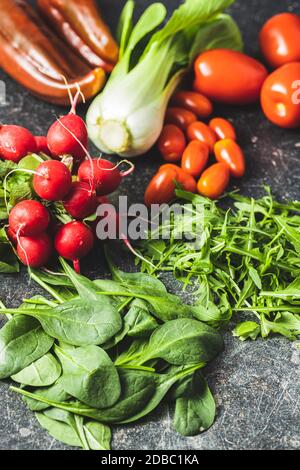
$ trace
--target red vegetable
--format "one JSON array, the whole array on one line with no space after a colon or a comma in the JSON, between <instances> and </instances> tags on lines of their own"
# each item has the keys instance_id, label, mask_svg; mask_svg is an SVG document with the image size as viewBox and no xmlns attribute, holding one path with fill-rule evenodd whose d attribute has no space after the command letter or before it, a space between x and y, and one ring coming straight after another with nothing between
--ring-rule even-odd
<instances>
[{"instance_id":1,"label":"red vegetable","mask_svg":"<svg viewBox=\"0 0 300 470\"><path fill-rule=\"evenodd\" d=\"M50 151L53 156L59 158L69 153L76 161L81 161L85 158L88 141L88 135L86 126L82 118L73 112L58 119L50 128L47 135L47 143Z\"/></svg>"},{"instance_id":2,"label":"red vegetable","mask_svg":"<svg viewBox=\"0 0 300 470\"><path fill-rule=\"evenodd\" d=\"M37 169L33 179L33 186L35 191L40 198L50 201L61 201L71 189L72 181L72 176L65 164L59 161L49 160L50 161L43 162Z\"/></svg>"},{"instance_id":3,"label":"red vegetable","mask_svg":"<svg viewBox=\"0 0 300 470\"><path fill-rule=\"evenodd\" d=\"M93 186L98 196L104 196L109 194L115 191L119 186L121 184L122 178L128 174L127 172L122 174L116 165L109 161L101 158L90 161L84 161L80 166L78 172L78 176L80 181L88 183Z\"/></svg>"},{"instance_id":4,"label":"red vegetable","mask_svg":"<svg viewBox=\"0 0 300 470\"><path fill-rule=\"evenodd\" d=\"M178 127L184 131L187 129L190 124L196 121L197 121L197 115L192 112L183 108L177 107L171 107L167 109L166 116L165 120L166 124L173 124Z\"/></svg>"},{"instance_id":5,"label":"red vegetable","mask_svg":"<svg viewBox=\"0 0 300 470\"><path fill-rule=\"evenodd\" d=\"M274 71L266 80L263 86L261 94L261 102L263 110L267 118L274 124L284 128L295 128L300 127L300 98L299 91L294 85L300 78L300 62L296 62L287 64Z\"/></svg>"},{"instance_id":6,"label":"red vegetable","mask_svg":"<svg viewBox=\"0 0 300 470\"><path fill-rule=\"evenodd\" d=\"M45 136L35 136L35 140L37 148L36 151L38 153L43 153L47 155L51 155L51 153L48 147L47 141L47 137Z\"/></svg>"},{"instance_id":7,"label":"red vegetable","mask_svg":"<svg viewBox=\"0 0 300 470\"><path fill-rule=\"evenodd\" d=\"M236 140L236 134L235 130L233 126L228 120L221 118L215 118L210 121L209 126L215 133L219 139L229 139Z\"/></svg>"},{"instance_id":8,"label":"red vegetable","mask_svg":"<svg viewBox=\"0 0 300 470\"><path fill-rule=\"evenodd\" d=\"M195 62L195 76L194 89L203 94L212 100L217 102L234 105L241 105L253 103L258 101L262 85L268 74L267 70L261 63L250 57L239 52L227 49L215 49L202 53Z\"/></svg>"},{"instance_id":9,"label":"red vegetable","mask_svg":"<svg viewBox=\"0 0 300 470\"><path fill-rule=\"evenodd\" d=\"M186 109L191 112L197 115L198 118L203 119L208 118L213 112L213 105L209 99L202 94L190 91L178 91L174 96L171 102L176 106Z\"/></svg>"},{"instance_id":10,"label":"red vegetable","mask_svg":"<svg viewBox=\"0 0 300 470\"><path fill-rule=\"evenodd\" d=\"M158 148L160 153L165 161L170 162L175 162L180 161L184 150L186 146L186 140L184 135L181 129L175 125L169 124L164 127L160 137L158 141Z\"/></svg>"},{"instance_id":11,"label":"red vegetable","mask_svg":"<svg viewBox=\"0 0 300 470\"><path fill-rule=\"evenodd\" d=\"M74 262L78 261L84 257L92 250L94 243L94 237L92 231L86 225L81 222L70 222L60 228L55 238L55 248L59 255L65 258Z\"/></svg>"},{"instance_id":12,"label":"red vegetable","mask_svg":"<svg viewBox=\"0 0 300 470\"><path fill-rule=\"evenodd\" d=\"M245 172L245 159L243 151L240 147L234 140L230 139L225 139L217 142L214 149L215 155L218 162L227 164L231 174L235 177L240 178L244 176Z\"/></svg>"},{"instance_id":13,"label":"red vegetable","mask_svg":"<svg viewBox=\"0 0 300 470\"><path fill-rule=\"evenodd\" d=\"M182 159L181 166L184 171L197 179L199 177L207 164L209 157L209 149L208 145L204 143L197 140L192 140L189 144L184 152Z\"/></svg>"},{"instance_id":14,"label":"red vegetable","mask_svg":"<svg viewBox=\"0 0 300 470\"><path fill-rule=\"evenodd\" d=\"M17 253L21 262L25 265L31 268L39 268L47 264L51 256L52 252L52 245L50 237L45 233L44 233L31 237L20 237L17 247Z\"/></svg>"},{"instance_id":15,"label":"red vegetable","mask_svg":"<svg viewBox=\"0 0 300 470\"><path fill-rule=\"evenodd\" d=\"M69 193L67 195L63 202L64 207L69 214L75 219L81 220L95 213L96 210L99 203L96 196L96 193L92 191L91 187L88 183L82 182L74 182Z\"/></svg>"},{"instance_id":16,"label":"red vegetable","mask_svg":"<svg viewBox=\"0 0 300 470\"><path fill-rule=\"evenodd\" d=\"M230 173L229 169L227 165L223 163L216 163L207 169L202 175L198 183L198 192L202 195L207 197L211 199L218 199L223 194L227 187L229 183L230 177Z\"/></svg>"},{"instance_id":17,"label":"red vegetable","mask_svg":"<svg viewBox=\"0 0 300 470\"><path fill-rule=\"evenodd\" d=\"M261 31L259 37L261 50L268 64L273 68L277 68L285 64L293 62L300 61L300 19L299 15L288 13L282 13L272 17L266 22Z\"/></svg>"},{"instance_id":18,"label":"red vegetable","mask_svg":"<svg viewBox=\"0 0 300 470\"><path fill-rule=\"evenodd\" d=\"M9 226L12 231L19 236L23 236L28 237L37 235L45 231L48 227L50 221L50 217L48 212L46 208L40 202L32 200L26 200L17 204L11 211L9 215Z\"/></svg>"},{"instance_id":19,"label":"red vegetable","mask_svg":"<svg viewBox=\"0 0 300 470\"><path fill-rule=\"evenodd\" d=\"M17 163L24 157L30 153L33 153L37 151L37 148L34 136L26 128L14 125L4 125L0 127L0 157L6 160L10 160Z\"/></svg>"},{"instance_id":20,"label":"red vegetable","mask_svg":"<svg viewBox=\"0 0 300 470\"><path fill-rule=\"evenodd\" d=\"M210 152L213 152L213 147L217 140L217 137L213 130L204 123L199 121L196 122L191 124L188 129L187 131L187 135L189 140L198 140L206 144L209 148Z\"/></svg>"}]
</instances>

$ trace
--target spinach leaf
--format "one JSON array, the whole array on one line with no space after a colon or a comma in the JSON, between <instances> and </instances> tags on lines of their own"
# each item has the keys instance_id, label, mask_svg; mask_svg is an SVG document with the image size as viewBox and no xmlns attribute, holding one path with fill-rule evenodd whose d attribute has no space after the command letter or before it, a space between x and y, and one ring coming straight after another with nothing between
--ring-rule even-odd
<instances>
[{"instance_id":1,"label":"spinach leaf","mask_svg":"<svg viewBox=\"0 0 300 470\"><path fill-rule=\"evenodd\" d=\"M52 354L48 353L42 357L11 377L14 381L26 385L36 387L45 387L51 385L57 381L61 374L61 366Z\"/></svg>"},{"instance_id":2,"label":"spinach leaf","mask_svg":"<svg viewBox=\"0 0 300 470\"><path fill-rule=\"evenodd\" d=\"M34 413L39 423L44 429L48 431L49 434L57 440L70 446L75 447L82 447L82 443L76 432L70 425L60 421L58 421L47 416L43 413Z\"/></svg>"},{"instance_id":3,"label":"spinach leaf","mask_svg":"<svg viewBox=\"0 0 300 470\"><path fill-rule=\"evenodd\" d=\"M107 300L99 296L98 300L90 301L86 301L82 299L77 299L58 305L54 308L37 309L2 309L2 313L23 314L36 318L41 324L46 333L58 340L78 346L83 346L96 344L97 345L102 344L111 339L122 327L122 321L119 313Z\"/></svg>"},{"instance_id":4,"label":"spinach leaf","mask_svg":"<svg viewBox=\"0 0 300 470\"><path fill-rule=\"evenodd\" d=\"M79 295L82 299L87 300L94 301L99 299L99 296L97 294L97 290L94 283L84 276L76 273L63 258L60 258L60 262L66 274L74 286L77 291ZM103 299L103 302L107 302L109 305L109 299Z\"/></svg>"},{"instance_id":5,"label":"spinach leaf","mask_svg":"<svg viewBox=\"0 0 300 470\"><path fill-rule=\"evenodd\" d=\"M174 427L178 433L184 436L195 436L211 427L215 418L216 408L214 399L206 382L200 372L196 372L190 387L185 391L184 395L176 400L174 420Z\"/></svg>"},{"instance_id":6,"label":"spinach leaf","mask_svg":"<svg viewBox=\"0 0 300 470\"><path fill-rule=\"evenodd\" d=\"M17 315L7 322L0 331L0 379L6 378L17 373L47 353L52 347L54 340L50 336L45 333L39 323L36 319L21 315Z\"/></svg>"},{"instance_id":7,"label":"spinach leaf","mask_svg":"<svg viewBox=\"0 0 300 470\"><path fill-rule=\"evenodd\" d=\"M90 449L93 450L110 450L111 436L111 431L109 427L99 422L93 421L88 421L84 426L85 435Z\"/></svg>"},{"instance_id":8,"label":"spinach leaf","mask_svg":"<svg viewBox=\"0 0 300 470\"><path fill-rule=\"evenodd\" d=\"M55 352L62 364L63 370L63 374L60 380L60 384L66 392L89 406L97 408L107 408L113 406L119 398L121 393L121 388L118 373L113 363L105 351L98 347L93 345L75 349L71 353L55 345Z\"/></svg>"},{"instance_id":9,"label":"spinach leaf","mask_svg":"<svg viewBox=\"0 0 300 470\"><path fill-rule=\"evenodd\" d=\"M152 335L146 348L140 353L136 355L137 364L141 365L152 359L158 358L163 359L170 364L181 365L197 364L201 362L206 363L213 359L217 354L221 352L224 346L222 336L215 330L209 326L196 320L188 319L179 319L168 322L156 329Z\"/></svg>"},{"instance_id":10,"label":"spinach leaf","mask_svg":"<svg viewBox=\"0 0 300 470\"><path fill-rule=\"evenodd\" d=\"M158 327L158 323L154 317L150 314L146 302L139 299L135 299L131 304L129 310L124 318L124 324L128 326L128 336L137 338L142 337L147 337Z\"/></svg>"},{"instance_id":11,"label":"spinach leaf","mask_svg":"<svg viewBox=\"0 0 300 470\"><path fill-rule=\"evenodd\" d=\"M31 391L32 393L46 398L52 400L59 402L64 402L70 398L70 395L64 390L60 384L60 379L54 384L46 388L38 388ZM23 397L24 400L28 407L32 411L43 411L49 407L48 405L34 399Z\"/></svg>"}]
</instances>

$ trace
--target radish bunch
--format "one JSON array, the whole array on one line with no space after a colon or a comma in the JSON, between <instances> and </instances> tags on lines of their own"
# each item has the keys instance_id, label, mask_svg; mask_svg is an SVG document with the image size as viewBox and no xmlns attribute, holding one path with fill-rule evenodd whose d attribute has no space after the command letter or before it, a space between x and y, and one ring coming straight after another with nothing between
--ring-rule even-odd
<instances>
[{"instance_id":1,"label":"radish bunch","mask_svg":"<svg viewBox=\"0 0 300 470\"><path fill-rule=\"evenodd\" d=\"M121 183L122 179L133 171L133 166L126 172L121 172L116 165L107 160L100 158L93 160L87 150L88 139L86 126L84 122L76 113L77 94L73 101L71 110L68 114L57 119L51 126L46 136L35 136L28 130L22 127L14 125L6 125L0 126L0 158L18 163L28 155L38 153L41 157L42 163L37 167L21 171L33 173L32 184L37 200L25 200L18 203L10 212L7 233L9 239L14 246L21 262L30 268L38 268L46 265L55 252L60 256L72 261L76 270L80 270L80 260L92 250L94 243L94 224L88 225L84 220L93 215L104 199L103 197L115 191ZM62 205L70 221L62 226L56 218L56 212L51 210L58 202Z\"/></svg>"}]
</instances>

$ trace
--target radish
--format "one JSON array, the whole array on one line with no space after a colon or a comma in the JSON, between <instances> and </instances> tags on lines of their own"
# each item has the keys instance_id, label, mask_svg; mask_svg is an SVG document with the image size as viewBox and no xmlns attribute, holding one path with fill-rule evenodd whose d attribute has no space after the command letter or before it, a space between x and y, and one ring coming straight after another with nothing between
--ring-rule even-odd
<instances>
[{"instance_id":1,"label":"radish","mask_svg":"<svg viewBox=\"0 0 300 470\"><path fill-rule=\"evenodd\" d=\"M9 228L18 236L28 237L37 235L45 231L48 227L50 221L50 217L48 212L46 208L40 202L32 200L26 200L17 204L11 211L9 217Z\"/></svg>"},{"instance_id":2,"label":"radish","mask_svg":"<svg viewBox=\"0 0 300 470\"><path fill-rule=\"evenodd\" d=\"M18 242L16 233L9 227L7 228L6 229L6 233L9 240L13 246L17 246L17 244Z\"/></svg>"},{"instance_id":3,"label":"radish","mask_svg":"<svg viewBox=\"0 0 300 470\"><path fill-rule=\"evenodd\" d=\"M25 156L30 153L33 153L37 151L37 146L34 137L29 130L23 127L18 126L14 125L5 125L0 128L0 157L6 160L10 160L17 163Z\"/></svg>"},{"instance_id":4,"label":"radish","mask_svg":"<svg viewBox=\"0 0 300 470\"><path fill-rule=\"evenodd\" d=\"M37 169L33 179L33 186L36 193L40 198L50 201L61 201L71 189L72 183L72 176L70 171L65 164L59 161L49 160L50 161L43 162Z\"/></svg>"},{"instance_id":5,"label":"radish","mask_svg":"<svg viewBox=\"0 0 300 470\"><path fill-rule=\"evenodd\" d=\"M37 148L37 153L43 153L47 155L51 155L51 153L48 147L47 141L47 137L45 136L34 136Z\"/></svg>"},{"instance_id":6,"label":"radish","mask_svg":"<svg viewBox=\"0 0 300 470\"><path fill-rule=\"evenodd\" d=\"M75 219L81 220L93 214L96 210L98 205L98 201L95 192L93 192L89 184L82 182L74 182L70 191L67 195L63 202L64 207L69 214Z\"/></svg>"},{"instance_id":7,"label":"radish","mask_svg":"<svg viewBox=\"0 0 300 470\"><path fill-rule=\"evenodd\" d=\"M52 245L50 237L45 233L44 233L31 237L20 237L18 242L17 249L17 253L21 262L25 265L31 268L39 268L47 264L51 256L52 252Z\"/></svg>"},{"instance_id":8,"label":"radish","mask_svg":"<svg viewBox=\"0 0 300 470\"><path fill-rule=\"evenodd\" d=\"M99 196L107 195L115 191L119 186L121 182L124 177L129 175L134 169L134 165L131 164L131 166L129 170L123 173L119 171L118 167L109 161L101 158L93 160L83 162L80 166L78 172L78 176L80 181L84 181L94 185L96 191Z\"/></svg>"},{"instance_id":9,"label":"radish","mask_svg":"<svg viewBox=\"0 0 300 470\"><path fill-rule=\"evenodd\" d=\"M92 232L86 225L81 222L70 222L60 228L55 238L55 248L58 254L64 258L73 261L75 270L78 272L80 271L79 260L83 258L92 250L94 243L94 237Z\"/></svg>"}]
</instances>

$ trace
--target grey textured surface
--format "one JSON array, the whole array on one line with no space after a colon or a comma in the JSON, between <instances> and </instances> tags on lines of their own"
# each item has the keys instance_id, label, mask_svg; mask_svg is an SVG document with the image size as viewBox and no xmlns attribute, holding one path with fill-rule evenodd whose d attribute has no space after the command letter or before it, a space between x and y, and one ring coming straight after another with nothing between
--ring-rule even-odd
<instances>
[{"instance_id":1,"label":"grey textured surface","mask_svg":"<svg viewBox=\"0 0 300 470\"><path fill-rule=\"evenodd\" d=\"M189 449L299 449L299 349L293 344L284 339L278 338L262 341L242 343L226 334L226 350L207 370L207 377L216 397L218 408L217 420L213 427L203 435L189 439L178 436L172 429L172 410L164 406L142 424L115 429L113 445L114 449ZM299 131L286 131L276 128L266 121L258 107L252 107L245 109L217 109L219 115L232 118L236 126L240 141L246 151L248 162L248 173L241 185L242 193L257 196L262 194L262 184L270 184L277 198L300 198ZM20 399L8 391L8 382L0 384L1 401L0 418L0 449L65 449L42 430ZM39 101L29 95L0 71L0 78L7 83L8 105L0 109L0 120L6 123L16 123L29 127L36 135L45 133L54 116L60 114L62 110ZM300 14L300 2L288 0L239 0L231 9L243 32L247 51L259 57L257 34L264 21L273 14L283 11L294 11ZM138 160L136 174L128 179L121 188L121 194L129 194L131 201L141 201L146 183L160 162L155 152ZM37 290L35 286L29 283L26 273L16 276L1 276L0 287L0 297L9 305L17 305L23 297L33 295ZM119 12L124 2L120 0L99 0L100 5L110 24L114 27ZM107 271L100 252L85 264L86 273L107 275ZM142 11L143 6L150 4L150 0L137 0L138 11ZM179 4L180 0L164 0L165 4L172 8ZM127 268L127 260L122 260L123 267ZM170 287L177 290L171 281Z\"/></svg>"}]
</instances>

